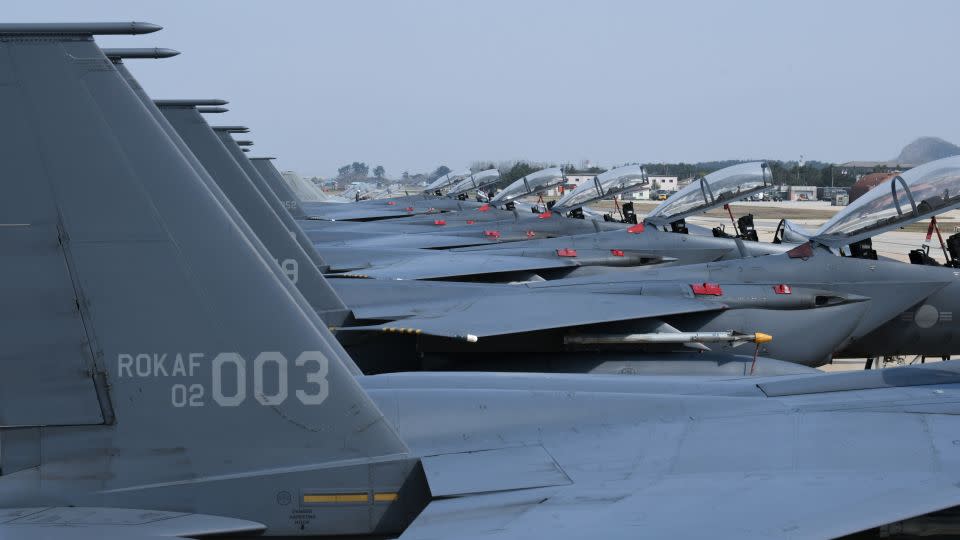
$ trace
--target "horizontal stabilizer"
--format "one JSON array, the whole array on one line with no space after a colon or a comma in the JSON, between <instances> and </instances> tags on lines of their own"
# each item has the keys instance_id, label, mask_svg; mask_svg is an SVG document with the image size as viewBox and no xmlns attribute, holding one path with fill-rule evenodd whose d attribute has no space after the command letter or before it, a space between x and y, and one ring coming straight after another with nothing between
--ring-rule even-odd
<instances>
[{"instance_id":1,"label":"horizontal stabilizer","mask_svg":"<svg viewBox=\"0 0 960 540\"><path fill-rule=\"evenodd\" d=\"M533 271L560 268L573 268L580 265L576 260L560 258L549 259L543 258L462 253L453 253L444 251L434 252L426 250L416 250L423 254L398 261L386 261L382 264L373 267L344 274L343 277L363 277L379 279L410 280L421 279L434 279L525 271Z\"/></svg>"},{"instance_id":2,"label":"horizontal stabilizer","mask_svg":"<svg viewBox=\"0 0 960 540\"><path fill-rule=\"evenodd\" d=\"M696 299L639 298L621 295L566 293L544 293L533 295L488 296L445 303L434 303L424 314L377 325L343 328L337 331L355 331L419 334L473 341L480 338L577 326L717 310L724 309L724 304ZM362 318L362 311L354 310L355 316Z\"/></svg>"},{"instance_id":3,"label":"horizontal stabilizer","mask_svg":"<svg viewBox=\"0 0 960 540\"><path fill-rule=\"evenodd\" d=\"M936 363L877 370L867 370L835 374L828 378L820 377L798 378L761 384L760 388L768 396L784 396L897 387L945 384L960 384L960 367L953 362L938 362Z\"/></svg>"},{"instance_id":4,"label":"horizontal stabilizer","mask_svg":"<svg viewBox=\"0 0 960 540\"><path fill-rule=\"evenodd\" d=\"M29 539L60 538L67 540L193 537L260 533L267 528L262 524L244 520L211 515L119 508L61 507L0 509L0 537L7 539Z\"/></svg>"},{"instance_id":5,"label":"horizontal stabilizer","mask_svg":"<svg viewBox=\"0 0 960 540\"><path fill-rule=\"evenodd\" d=\"M821 471L779 472L775 474L670 474L631 488L560 486L482 494L432 501L402 536L401 540L444 538L499 540L526 540L534 530L539 537L555 539L610 538L636 538L639 530L648 538L700 539L709 528L710 537L748 539L785 538L835 538L960 504L960 494L951 481L932 472L838 473ZM772 500L792 511L757 511ZM691 513L689 508L710 508L702 513Z\"/></svg>"}]
</instances>

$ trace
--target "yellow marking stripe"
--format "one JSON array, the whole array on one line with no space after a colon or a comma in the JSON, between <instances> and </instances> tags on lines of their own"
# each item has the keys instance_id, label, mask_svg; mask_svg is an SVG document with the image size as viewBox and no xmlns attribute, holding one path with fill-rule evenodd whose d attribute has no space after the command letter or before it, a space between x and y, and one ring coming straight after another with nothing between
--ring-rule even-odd
<instances>
[{"instance_id":1,"label":"yellow marking stripe","mask_svg":"<svg viewBox=\"0 0 960 540\"><path fill-rule=\"evenodd\" d=\"M307 494L303 496L303 503L368 503L370 499L369 494L365 493L333 493L329 494ZM394 492L373 493L373 502L392 502L398 500L398 494Z\"/></svg>"},{"instance_id":2,"label":"yellow marking stripe","mask_svg":"<svg viewBox=\"0 0 960 540\"><path fill-rule=\"evenodd\" d=\"M419 329L410 328L392 327L383 327L382 330L387 333L417 334L421 334L423 330Z\"/></svg>"},{"instance_id":3,"label":"yellow marking stripe","mask_svg":"<svg viewBox=\"0 0 960 540\"><path fill-rule=\"evenodd\" d=\"M367 493L338 493L334 494L309 494L303 496L303 502L308 503L367 503L369 498Z\"/></svg>"}]
</instances>

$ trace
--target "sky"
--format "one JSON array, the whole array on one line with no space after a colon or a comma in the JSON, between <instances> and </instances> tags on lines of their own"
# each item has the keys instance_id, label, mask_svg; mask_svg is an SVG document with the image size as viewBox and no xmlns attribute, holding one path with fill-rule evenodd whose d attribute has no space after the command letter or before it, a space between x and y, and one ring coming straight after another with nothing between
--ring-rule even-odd
<instances>
[{"instance_id":1,"label":"sky","mask_svg":"<svg viewBox=\"0 0 960 540\"><path fill-rule=\"evenodd\" d=\"M516 0L440 1L38 0L4 3L5 22L138 20L164 25L164 30L147 36L98 36L100 46L169 47L183 54L166 60L127 60L128 67L154 98L222 98L230 101L230 112L214 117L215 123L249 125L256 155L276 155L278 166L308 175L332 176L338 167L356 160L385 167L389 177L431 170L442 163L456 170L477 161L525 160L577 164L585 160L607 166L631 162L691 162L726 159L813 159L833 162L892 159L915 137L929 135L960 143L960 71L957 67L959 2L945 1L611 1Z\"/></svg>"}]
</instances>

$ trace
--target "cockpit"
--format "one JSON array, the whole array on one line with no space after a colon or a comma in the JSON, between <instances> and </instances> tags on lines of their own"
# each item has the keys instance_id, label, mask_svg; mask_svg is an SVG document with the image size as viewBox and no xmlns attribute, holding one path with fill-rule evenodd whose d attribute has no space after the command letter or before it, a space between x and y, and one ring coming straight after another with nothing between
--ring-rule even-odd
<instances>
[{"instance_id":1,"label":"cockpit","mask_svg":"<svg viewBox=\"0 0 960 540\"><path fill-rule=\"evenodd\" d=\"M540 194L565 182L565 176L560 168L550 168L534 172L523 177L515 181L505 188L491 199L490 203L496 205L507 204L527 195L536 194Z\"/></svg>"},{"instance_id":2,"label":"cockpit","mask_svg":"<svg viewBox=\"0 0 960 540\"><path fill-rule=\"evenodd\" d=\"M490 169L471 174L466 178L453 185L447 192L448 196L455 197L464 200L468 198L469 194L485 188L494 184L500 180L500 172L496 169Z\"/></svg>"},{"instance_id":3,"label":"cockpit","mask_svg":"<svg viewBox=\"0 0 960 540\"><path fill-rule=\"evenodd\" d=\"M583 182L577 188L561 197L553 207L553 210L564 212L574 210L595 201L624 194L647 187L650 183L646 172L641 165L630 165L612 169Z\"/></svg>"}]
</instances>

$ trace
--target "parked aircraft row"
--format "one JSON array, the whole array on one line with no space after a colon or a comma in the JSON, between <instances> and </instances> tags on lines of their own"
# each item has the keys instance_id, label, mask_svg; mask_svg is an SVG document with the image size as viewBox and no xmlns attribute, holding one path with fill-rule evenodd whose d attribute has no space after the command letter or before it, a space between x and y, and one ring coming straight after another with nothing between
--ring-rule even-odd
<instances>
[{"instance_id":1,"label":"parked aircraft row","mask_svg":"<svg viewBox=\"0 0 960 540\"><path fill-rule=\"evenodd\" d=\"M565 180L556 168L534 172L482 201L470 200L500 179L494 171L449 173L418 193L367 200L331 200L298 177L280 173L272 158L250 156L245 126L217 126L206 121L228 104L222 99L154 99L126 67L132 59L171 57L170 49L100 49L96 35L151 33L160 26L138 22L0 24L0 109L3 113L0 245L4 247L0 336L0 536L14 538L132 538L266 535L431 538L833 537L854 534L959 534L951 509L960 506L960 370L951 362L831 375L812 369L835 358L911 354L946 357L960 352L951 314L960 307L956 254L945 240L946 267L918 255L915 265L880 259L870 247L871 236L960 207L960 157L915 167L865 195L813 232L785 222L775 244L759 242L749 215L713 232L686 223L685 219L772 188L772 176L764 162L743 163L701 177L642 217L628 205L615 216L599 214L588 205L651 186L643 166L616 167L577 187L546 208L534 199Z\"/></svg>"}]
</instances>

